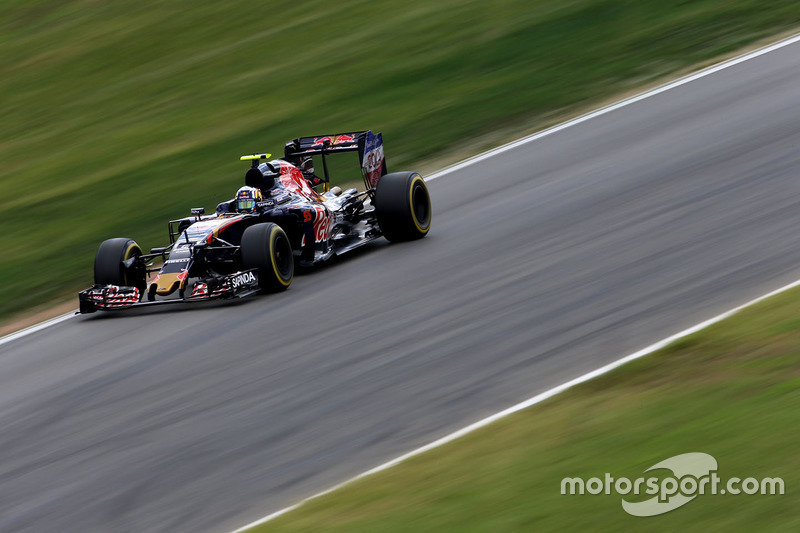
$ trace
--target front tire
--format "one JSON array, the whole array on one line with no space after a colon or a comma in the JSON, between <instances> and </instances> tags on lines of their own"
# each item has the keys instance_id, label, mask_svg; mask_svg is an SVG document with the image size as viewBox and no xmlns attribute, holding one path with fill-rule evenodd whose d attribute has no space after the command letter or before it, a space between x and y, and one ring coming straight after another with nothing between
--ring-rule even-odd
<instances>
[{"instance_id":1,"label":"front tire","mask_svg":"<svg viewBox=\"0 0 800 533\"><path fill-rule=\"evenodd\" d=\"M100 246L97 252L94 265L94 284L103 285L130 286L138 288L142 293L146 285L145 272L137 266L135 261L130 265L124 264L130 260L142 255L142 250L134 240L126 238L115 238L104 241Z\"/></svg>"},{"instance_id":2,"label":"front tire","mask_svg":"<svg viewBox=\"0 0 800 533\"><path fill-rule=\"evenodd\" d=\"M431 225L432 214L430 197L425 182L419 174L412 172L402 172L383 175L377 186L375 194L375 208L379 227L386 238L390 241L403 241L419 239L427 235Z\"/></svg>"},{"instance_id":3,"label":"front tire","mask_svg":"<svg viewBox=\"0 0 800 533\"><path fill-rule=\"evenodd\" d=\"M281 227L273 223L260 223L249 227L243 232L240 249L243 267L247 269L257 268L260 288L270 292L278 292L287 289L293 280L294 262L291 244L286 234Z\"/></svg>"}]
</instances>

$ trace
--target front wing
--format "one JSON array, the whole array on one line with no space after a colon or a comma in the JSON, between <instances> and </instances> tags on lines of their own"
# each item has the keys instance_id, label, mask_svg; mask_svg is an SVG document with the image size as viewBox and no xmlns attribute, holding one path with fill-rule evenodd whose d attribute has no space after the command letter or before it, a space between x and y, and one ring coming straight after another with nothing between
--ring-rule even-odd
<instances>
[{"instance_id":1,"label":"front wing","mask_svg":"<svg viewBox=\"0 0 800 533\"><path fill-rule=\"evenodd\" d=\"M134 287L111 285L95 285L79 293L79 314L91 313L99 310L108 311L124 309L135 307L225 299L246 297L259 291L258 273L254 268L217 278L202 279L195 283L192 288L185 296L160 300L142 301L143 292Z\"/></svg>"}]
</instances>

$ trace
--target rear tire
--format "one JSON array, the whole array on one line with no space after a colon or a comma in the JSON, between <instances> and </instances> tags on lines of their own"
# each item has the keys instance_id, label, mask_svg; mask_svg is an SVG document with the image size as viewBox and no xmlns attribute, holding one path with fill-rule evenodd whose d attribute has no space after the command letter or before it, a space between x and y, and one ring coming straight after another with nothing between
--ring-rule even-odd
<instances>
[{"instance_id":1,"label":"rear tire","mask_svg":"<svg viewBox=\"0 0 800 533\"><path fill-rule=\"evenodd\" d=\"M286 234L281 227L273 223L260 223L246 228L242 235L241 246L241 255L243 267L247 269L257 268L260 288L270 292L278 292L287 289L293 280L294 262L291 244Z\"/></svg>"},{"instance_id":2,"label":"rear tire","mask_svg":"<svg viewBox=\"0 0 800 533\"><path fill-rule=\"evenodd\" d=\"M402 241L419 239L425 236L429 231L432 217L431 202L425 182L418 173L410 172L401 172L383 175L377 185L374 201L378 223L383 234L390 241Z\"/></svg>"},{"instance_id":3,"label":"rear tire","mask_svg":"<svg viewBox=\"0 0 800 533\"><path fill-rule=\"evenodd\" d=\"M146 281L143 270L138 268L134 265L127 269L123 262L142 255L142 250L136 242L127 238L115 238L104 241L100 246L97 252L94 265L94 278L95 284L102 285L133 286L144 292Z\"/></svg>"}]
</instances>

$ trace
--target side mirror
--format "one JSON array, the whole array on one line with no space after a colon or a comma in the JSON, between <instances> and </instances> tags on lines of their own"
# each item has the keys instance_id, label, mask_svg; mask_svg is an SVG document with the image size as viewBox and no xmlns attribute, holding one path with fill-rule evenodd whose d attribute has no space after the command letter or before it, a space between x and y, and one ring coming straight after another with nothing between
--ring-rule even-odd
<instances>
[{"instance_id":1,"label":"side mirror","mask_svg":"<svg viewBox=\"0 0 800 533\"><path fill-rule=\"evenodd\" d=\"M200 207L201 208L191 208L191 210L190 210L192 215L197 216L203 215L205 211L204 208Z\"/></svg>"}]
</instances>

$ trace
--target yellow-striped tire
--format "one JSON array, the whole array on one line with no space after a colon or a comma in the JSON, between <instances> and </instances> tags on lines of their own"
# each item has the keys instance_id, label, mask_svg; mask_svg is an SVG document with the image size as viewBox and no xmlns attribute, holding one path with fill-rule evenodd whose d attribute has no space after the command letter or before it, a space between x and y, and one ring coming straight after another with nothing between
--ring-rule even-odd
<instances>
[{"instance_id":1,"label":"yellow-striped tire","mask_svg":"<svg viewBox=\"0 0 800 533\"><path fill-rule=\"evenodd\" d=\"M419 174L412 172L401 172L383 175L376 188L374 203L379 227L386 238L391 241L402 241L418 239L428 234L432 218L432 212L430 196L425 182Z\"/></svg>"},{"instance_id":2,"label":"yellow-striped tire","mask_svg":"<svg viewBox=\"0 0 800 533\"><path fill-rule=\"evenodd\" d=\"M95 284L106 285L130 286L139 288L142 292L146 284L146 280L143 271L139 270L126 268L124 262L134 257L142 255L142 250L134 240L127 238L113 238L102 242L95 257L94 270L94 276Z\"/></svg>"},{"instance_id":3,"label":"yellow-striped tire","mask_svg":"<svg viewBox=\"0 0 800 533\"><path fill-rule=\"evenodd\" d=\"M294 262L291 244L286 234L281 227L273 223L260 223L246 228L242 235L241 246L241 256L243 269L257 269L261 288L270 292L278 292L287 289L293 280Z\"/></svg>"}]
</instances>

